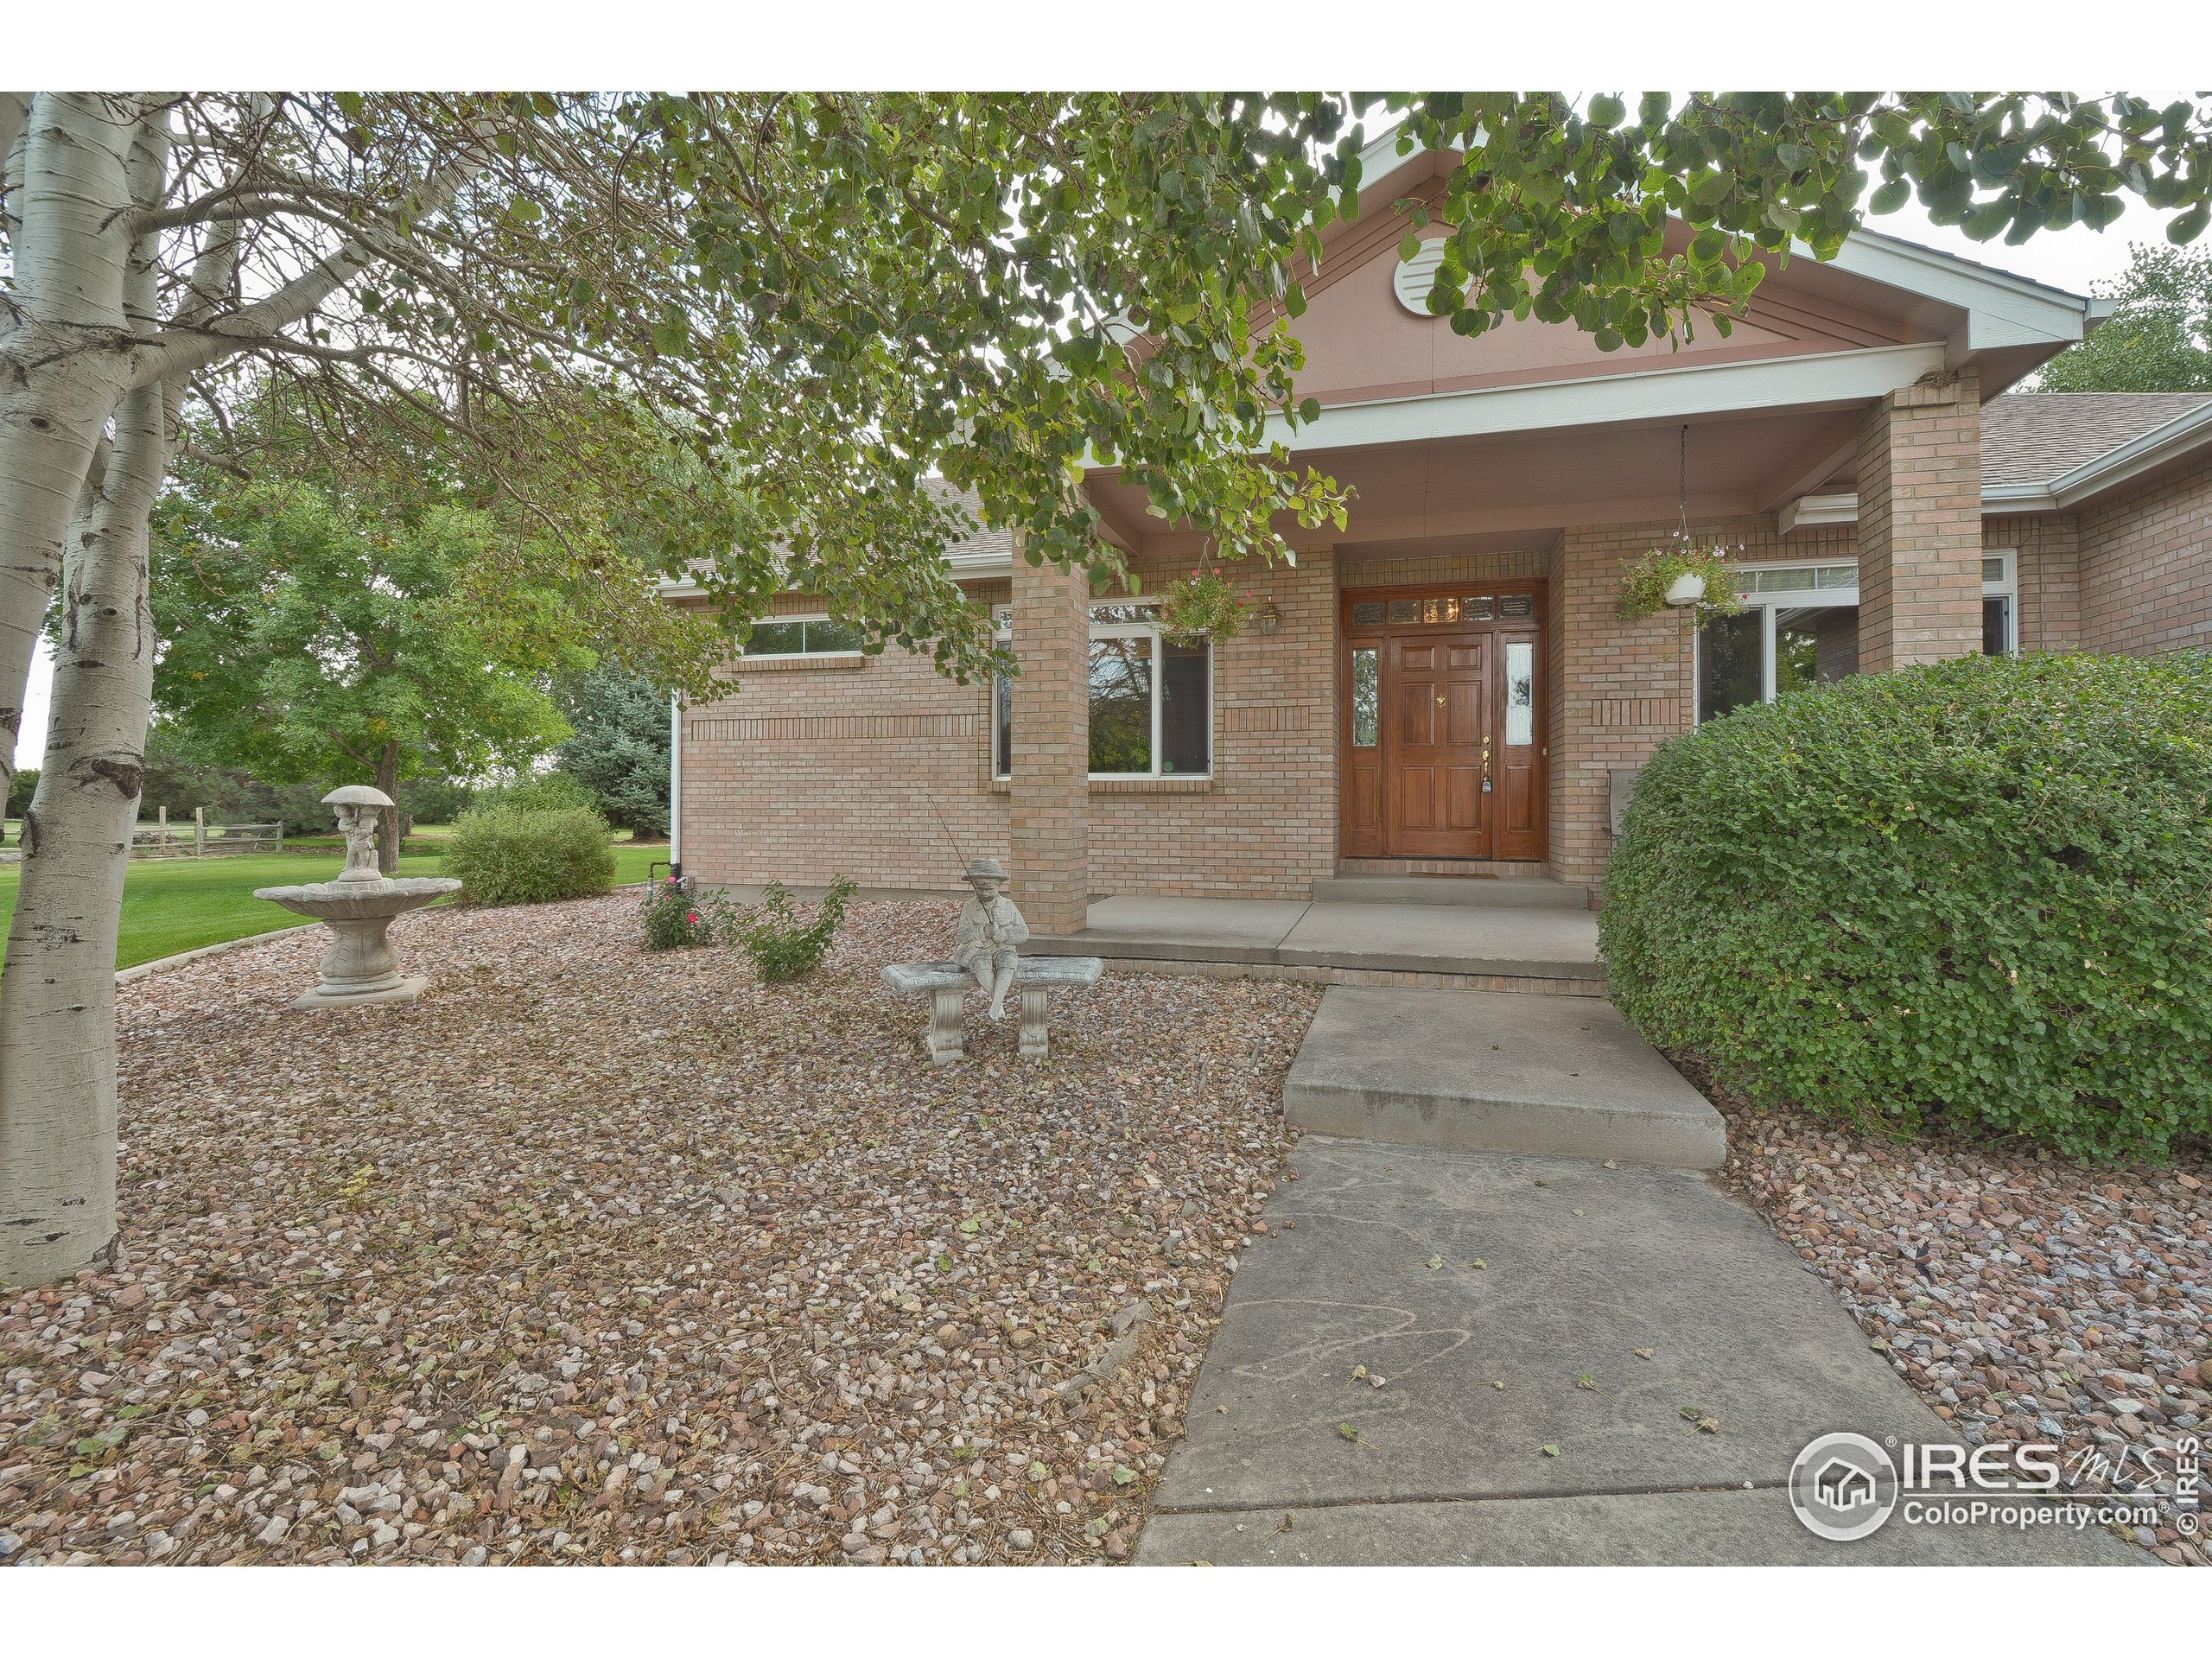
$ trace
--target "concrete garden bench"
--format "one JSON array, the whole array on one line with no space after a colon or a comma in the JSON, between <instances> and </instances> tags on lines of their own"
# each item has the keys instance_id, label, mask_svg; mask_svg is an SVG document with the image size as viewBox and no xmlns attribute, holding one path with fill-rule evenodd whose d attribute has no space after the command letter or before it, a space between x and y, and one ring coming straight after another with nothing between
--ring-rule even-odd
<instances>
[{"instance_id":1,"label":"concrete garden bench","mask_svg":"<svg viewBox=\"0 0 2212 1659\"><path fill-rule=\"evenodd\" d=\"M882 981L895 992L930 995L931 1003L923 1037L931 1061L939 1065L951 1065L964 1057L963 998L978 988L975 976L948 962L890 964L880 969ZM1103 963L1098 957L1018 958L1013 985L1020 994L1020 1053L1026 1058L1044 1058L1048 1054L1047 1005L1051 992L1088 988L1099 979Z\"/></svg>"}]
</instances>

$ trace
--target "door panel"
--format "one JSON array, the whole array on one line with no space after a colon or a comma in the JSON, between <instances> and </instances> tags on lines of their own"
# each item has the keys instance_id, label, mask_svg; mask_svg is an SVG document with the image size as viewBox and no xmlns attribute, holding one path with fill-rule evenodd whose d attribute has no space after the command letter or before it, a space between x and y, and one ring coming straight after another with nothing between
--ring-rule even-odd
<instances>
[{"instance_id":1,"label":"door panel","mask_svg":"<svg viewBox=\"0 0 2212 1659\"><path fill-rule=\"evenodd\" d=\"M1456 634L1445 638L1393 639L1385 645L1385 665L1395 670L1396 730L1384 734L1386 851L1401 855L1487 857L1488 802L1481 788L1488 705L1489 639L1484 634Z\"/></svg>"}]
</instances>

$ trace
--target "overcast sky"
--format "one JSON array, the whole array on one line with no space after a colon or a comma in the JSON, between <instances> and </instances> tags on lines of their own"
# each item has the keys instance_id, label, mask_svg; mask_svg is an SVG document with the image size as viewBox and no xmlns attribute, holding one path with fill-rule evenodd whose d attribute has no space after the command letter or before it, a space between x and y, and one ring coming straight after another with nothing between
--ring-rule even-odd
<instances>
[{"instance_id":1,"label":"overcast sky","mask_svg":"<svg viewBox=\"0 0 2212 1659\"><path fill-rule=\"evenodd\" d=\"M2131 198L2126 211L2101 233L2077 226L2060 232L2042 232L2018 247L2008 247L2000 241L1976 245L1955 228L1932 226L1917 203L1910 200L1900 212L1868 221L1870 229L1970 258L2073 293L2086 295L2117 277L2126 268L2130 241L2163 242L2167 214L2157 213ZM30 679L16 760L18 767L37 765L45 743L52 670L50 655L42 643Z\"/></svg>"}]
</instances>

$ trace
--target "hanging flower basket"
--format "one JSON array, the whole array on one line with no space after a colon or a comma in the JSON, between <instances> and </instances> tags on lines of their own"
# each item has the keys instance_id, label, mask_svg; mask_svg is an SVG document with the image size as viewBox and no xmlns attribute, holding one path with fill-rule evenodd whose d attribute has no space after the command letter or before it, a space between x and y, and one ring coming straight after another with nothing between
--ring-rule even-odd
<instances>
[{"instance_id":1,"label":"hanging flower basket","mask_svg":"<svg viewBox=\"0 0 2212 1659\"><path fill-rule=\"evenodd\" d=\"M1158 618L1161 633L1173 643L1191 645L1208 638L1220 642L1233 639L1241 632L1251 607L1249 599L1230 585L1220 570L1199 569L1170 584L1162 599Z\"/></svg>"},{"instance_id":2,"label":"hanging flower basket","mask_svg":"<svg viewBox=\"0 0 2212 1659\"><path fill-rule=\"evenodd\" d=\"M1742 550L1694 541L1685 530L1623 565L1617 613L1624 621L1639 620L1670 608L1694 607L1700 618L1737 613L1744 608L1732 556Z\"/></svg>"}]
</instances>

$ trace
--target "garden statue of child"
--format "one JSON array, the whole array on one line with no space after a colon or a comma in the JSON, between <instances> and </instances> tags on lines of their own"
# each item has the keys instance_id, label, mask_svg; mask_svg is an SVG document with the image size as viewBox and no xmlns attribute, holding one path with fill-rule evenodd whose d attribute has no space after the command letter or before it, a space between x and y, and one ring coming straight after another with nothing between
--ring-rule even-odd
<instances>
[{"instance_id":1,"label":"garden statue of child","mask_svg":"<svg viewBox=\"0 0 2212 1659\"><path fill-rule=\"evenodd\" d=\"M953 947L952 962L962 969L973 974L980 988L991 994L990 1019L1002 1019L1007 993L1014 980L1019 944L1030 936L1019 908L1001 892L1008 876L996 859L984 858L973 861L965 875L974 892L963 908Z\"/></svg>"}]
</instances>

